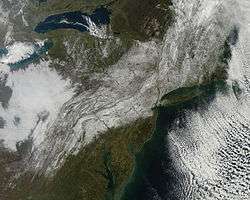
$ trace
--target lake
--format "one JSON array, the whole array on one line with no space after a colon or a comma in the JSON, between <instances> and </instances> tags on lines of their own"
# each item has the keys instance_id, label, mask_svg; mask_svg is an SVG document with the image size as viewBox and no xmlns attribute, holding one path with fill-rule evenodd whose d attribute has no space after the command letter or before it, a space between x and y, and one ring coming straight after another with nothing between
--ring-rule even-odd
<instances>
[{"instance_id":1,"label":"lake","mask_svg":"<svg viewBox=\"0 0 250 200\"><path fill-rule=\"evenodd\" d=\"M89 19L98 26L111 23L110 22L110 17L111 13L107 8L102 7L98 8L91 14L84 13L80 11L68 12L52 15L48 17L37 25L34 30L38 33L44 33L58 29L75 29L82 32L87 32L88 30L89 25L87 20Z\"/></svg>"}]
</instances>

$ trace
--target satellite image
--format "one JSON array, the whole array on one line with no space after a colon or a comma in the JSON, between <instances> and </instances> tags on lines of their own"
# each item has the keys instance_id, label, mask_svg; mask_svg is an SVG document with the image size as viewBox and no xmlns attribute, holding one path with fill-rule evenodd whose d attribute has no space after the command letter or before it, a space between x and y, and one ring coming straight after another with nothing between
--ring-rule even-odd
<instances>
[{"instance_id":1,"label":"satellite image","mask_svg":"<svg viewBox=\"0 0 250 200\"><path fill-rule=\"evenodd\" d=\"M250 200L250 0L0 0L0 200Z\"/></svg>"}]
</instances>

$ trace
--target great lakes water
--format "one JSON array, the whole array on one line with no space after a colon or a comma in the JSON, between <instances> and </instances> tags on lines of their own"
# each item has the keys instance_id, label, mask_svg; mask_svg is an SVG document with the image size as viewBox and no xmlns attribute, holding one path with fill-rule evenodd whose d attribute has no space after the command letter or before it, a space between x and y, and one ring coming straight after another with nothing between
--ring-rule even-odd
<instances>
[{"instance_id":1,"label":"great lakes water","mask_svg":"<svg viewBox=\"0 0 250 200\"><path fill-rule=\"evenodd\" d=\"M45 33L53 30L60 29L75 29L79 31L84 32L88 31L89 24L88 23L88 19L96 25L98 26L110 23L110 18L111 12L103 6L98 8L91 14L84 13L80 11L68 12L52 15L48 17L42 22L37 25L34 30L38 33ZM47 41L41 46L34 44L35 51L31 54L24 58L16 62L7 63L10 67L10 71L15 71L20 69L24 69L30 64L39 60L43 54L45 54L53 45L52 41ZM0 58L5 56L8 54L8 50L5 48L0 48Z\"/></svg>"},{"instance_id":2,"label":"great lakes water","mask_svg":"<svg viewBox=\"0 0 250 200\"><path fill-rule=\"evenodd\" d=\"M29 54L25 55L22 56L20 60L14 60L10 59L10 60L3 62L6 64L10 67L10 71L16 71L20 69L24 69L29 66L28 65L37 61L39 61L39 60L53 45L53 43L51 41L47 40L41 45L40 45L36 43L33 44L33 52ZM6 57L4 56L8 56L9 53L15 54L15 52L9 52L8 48L0 48L0 59ZM1 59L0 61L1 63Z\"/></svg>"},{"instance_id":3,"label":"great lakes water","mask_svg":"<svg viewBox=\"0 0 250 200\"><path fill-rule=\"evenodd\" d=\"M30 55L26 58L23 59L19 61L14 63L10 63L8 64L10 67L11 71L15 71L20 69L24 69L30 64L34 62L39 60L43 54L44 55L53 45L54 44L50 41L46 41L42 46L36 45L35 44L35 49L34 53Z\"/></svg>"},{"instance_id":4,"label":"great lakes water","mask_svg":"<svg viewBox=\"0 0 250 200\"><path fill-rule=\"evenodd\" d=\"M107 9L105 7L101 7L99 8L98 8L91 14L84 13L80 11L68 12L52 15L48 17L42 22L41 22L36 26L34 30L38 33L44 33L58 29L75 29L79 31L84 32L88 31L88 27L89 25L87 19L89 18L95 25L99 26L101 25L110 23L110 18L111 12Z\"/></svg>"},{"instance_id":5,"label":"great lakes water","mask_svg":"<svg viewBox=\"0 0 250 200\"><path fill-rule=\"evenodd\" d=\"M0 48L0 58L3 57L3 56L8 54L8 50L5 48Z\"/></svg>"}]
</instances>

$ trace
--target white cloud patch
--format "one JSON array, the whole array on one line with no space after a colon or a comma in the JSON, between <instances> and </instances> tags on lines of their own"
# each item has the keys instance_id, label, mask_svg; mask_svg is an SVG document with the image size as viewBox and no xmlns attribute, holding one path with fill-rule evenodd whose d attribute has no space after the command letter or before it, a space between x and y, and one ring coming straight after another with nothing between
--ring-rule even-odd
<instances>
[{"instance_id":1,"label":"white cloud patch","mask_svg":"<svg viewBox=\"0 0 250 200\"><path fill-rule=\"evenodd\" d=\"M68 100L72 97L73 93L72 89L68 88L69 82L61 78L56 72L48 67L48 63L43 62L38 66L30 65L28 69L24 70L20 70L9 74L7 84L5 84L13 89L13 93L9 103L8 109L4 109L0 106L0 111L1 115L6 121L6 126L4 129L0 129L0 139L5 139L5 145L11 149L15 149L16 142L27 138L31 131L36 125L39 119L38 115L46 110L49 114L48 119L43 122L40 120L43 125L43 129L47 128L56 116L59 111L61 106ZM17 127L14 123L15 116L16 117L20 118L20 123Z\"/></svg>"}]
</instances>

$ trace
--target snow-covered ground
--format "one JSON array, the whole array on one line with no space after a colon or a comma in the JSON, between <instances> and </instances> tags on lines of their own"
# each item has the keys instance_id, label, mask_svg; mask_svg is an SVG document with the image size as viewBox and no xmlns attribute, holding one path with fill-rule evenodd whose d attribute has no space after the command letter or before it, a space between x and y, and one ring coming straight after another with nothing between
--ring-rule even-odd
<instances>
[{"instance_id":1,"label":"snow-covered ground","mask_svg":"<svg viewBox=\"0 0 250 200\"><path fill-rule=\"evenodd\" d=\"M42 61L35 65L31 64L24 70L20 70L11 72L7 64L14 63L24 59L33 54L35 50L32 42L12 41L6 47L9 53L1 58L1 66L2 76L7 78L3 86L11 90L11 94L8 98L7 106L1 107L0 114L1 118L5 121L4 128L0 130L0 139L4 139L5 146L15 150L15 146L16 142L27 139L29 135L33 140L33 153L31 159L32 163L28 163L29 167L46 168L54 169L55 166L60 166L56 161L61 161L70 153L77 152L78 148L84 143L90 142L94 136L101 132L105 131L110 127L115 127L126 124L141 117L146 117L152 115L151 108L158 99L158 93L156 80L160 46L155 42L137 43L129 52L124 55L118 63L113 66L104 74L93 74L91 81L97 85L95 90L89 90L83 91L79 96L73 96L73 89L70 88L70 83L66 80L62 80L55 70L49 68L49 62ZM89 21L90 34L99 37L96 25ZM101 31L104 38L105 33Z\"/></svg>"},{"instance_id":2,"label":"snow-covered ground","mask_svg":"<svg viewBox=\"0 0 250 200\"><path fill-rule=\"evenodd\" d=\"M183 183L183 199L210 199L241 200L249 198L249 164L248 160L250 140L249 136L250 114L249 83L250 73L249 68L250 2L246 0L173 0L176 13L176 21L166 33L163 43L160 45L153 41L135 44L116 64L112 66L103 74L92 73L91 82L96 85L95 89L84 91L80 94L74 96L73 91L70 87L69 81L61 79L57 72L48 67L49 62L42 62L38 65L31 65L25 70L10 72L7 63L14 59L24 58L33 51L29 44L16 42L9 49L10 54L4 57L0 66L1 76L8 74L7 80L2 87L11 89L12 93L7 107L0 107L0 115L6 122L4 129L0 129L0 139L5 139L5 146L15 149L16 142L25 139L30 135L33 139L33 153L28 165L39 169L52 170L56 169L68 154L77 152L81 145L91 141L93 137L111 127L116 127L130 122L136 119L152 115L151 107L155 105L161 96L170 91L183 86L188 86L201 82L204 75L211 74L215 71L219 62L218 57L225 40L234 26L239 27L239 42L232 49L233 56L230 63L228 85L230 89L228 94L218 94L207 110L199 109L195 112L186 111L186 125L185 129L178 127L168 134L170 147L177 169L187 175ZM232 85L237 83L241 91L236 95ZM22 51L17 48L20 44ZM12 30L10 25L8 30ZM7 34L11 35L11 31Z\"/></svg>"},{"instance_id":3,"label":"snow-covered ground","mask_svg":"<svg viewBox=\"0 0 250 200\"><path fill-rule=\"evenodd\" d=\"M147 117L152 115L152 106L158 101L157 78L157 67L159 56L159 47L155 42L137 43L128 53L124 55L118 63L110 67L108 71L104 74L94 74L91 78L93 83L97 83L97 89L93 91L89 90L84 91L80 94L74 97L64 104L52 126L45 131L46 136L40 145L37 145L34 150L33 164L38 168L53 170L60 166L60 162L70 153L75 152L84 144L90 142L93 138L101 132L106 132L108 128L121 126L129 123L139 118Z\"/></svg>"}]
</instances>

